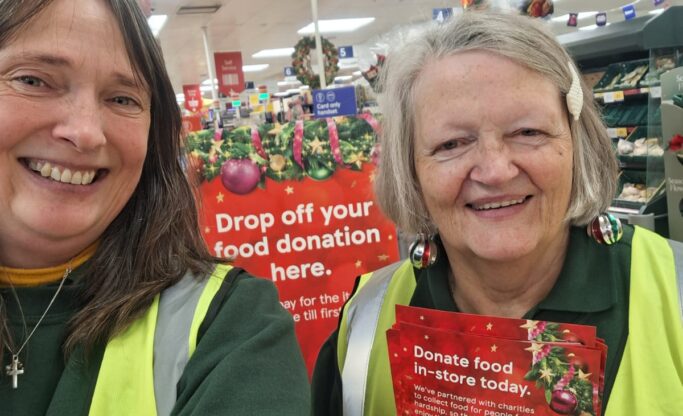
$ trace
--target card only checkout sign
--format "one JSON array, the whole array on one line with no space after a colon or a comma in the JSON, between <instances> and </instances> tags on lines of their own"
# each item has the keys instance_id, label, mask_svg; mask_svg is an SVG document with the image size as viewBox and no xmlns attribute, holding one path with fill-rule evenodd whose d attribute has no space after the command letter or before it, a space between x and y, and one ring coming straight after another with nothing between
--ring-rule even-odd
<instances>
[{"instance_id":1,"label":"card only checkout sign","mask_svg":"<svg viewBox=\"0 0 683 416\"><path fill-rule=\"evenodd\" d=\"M335 117L345 115L352 115L356 114L357 110L355 92L354 86L324 90L313 90L314 114L316 118Z\"/></svg>"}]
</instances>

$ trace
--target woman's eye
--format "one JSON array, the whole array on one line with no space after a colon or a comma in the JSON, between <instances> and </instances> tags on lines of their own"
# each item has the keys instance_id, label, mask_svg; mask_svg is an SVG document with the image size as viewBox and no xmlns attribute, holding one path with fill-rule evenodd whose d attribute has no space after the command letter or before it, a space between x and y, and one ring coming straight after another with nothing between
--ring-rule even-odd
<instances>
[{"instance_id":1,"label":"woman's eye","mask_svg":"<svg viewBox=\"0 0 683 416\"><path fill-rule=\"evenodd\" d=\"M42 87L46 85L44 81L34 76L28 75L25 75L15 78L15 80L25 85L33 87Z\"/></svg>"},{"instance_id":2,"label":"woman's eye","mask_svg":"<svg viewBox=\"0 0 683 416\"><path fill-rule=\"evenodd\" d=\"M453 140L452 140L442 144L441 147L443 150L450 150L458 147L459 145L457 141Z\"/></svg>"},{"instance_id":3,"label":"woman's eye","mask_svg":"<svg viewBox=\"0 0 683 416\"><path fill-rule=\"evenodd\" d=\"M116 104L123 106L137 106L138 104L135 100L129 97L123 96L119 96L112 98L111 101Z\"/></svg>"},{"instance_id":4,"label":"woman's eye","mask_svg":"<svg viewBox=\"0 0 683 416\"><path fill-rule=\"evenodd\" d=\"M520 135L530 137L536 136L540 134L541 134L538 130L532 129L523 129L521 130L520 131Z\"/></svg>"}]
</instances>

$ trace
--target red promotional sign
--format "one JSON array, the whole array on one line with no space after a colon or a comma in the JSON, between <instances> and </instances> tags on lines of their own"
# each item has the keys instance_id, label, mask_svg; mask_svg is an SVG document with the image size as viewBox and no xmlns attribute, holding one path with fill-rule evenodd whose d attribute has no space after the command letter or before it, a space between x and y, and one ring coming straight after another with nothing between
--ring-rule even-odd
<instances>
[{"instance_id":1,"label":"red promotional sign","mask_svg":"<svg viewBox=\"0 0 683 416\"><path fill-rule=\"evenodd\" d=\"M182 117L182 124L184 132L187 133L198 131L202 129L201 116L200 114L195 114L191 115Z\"/></svg>"},{"instance_id":2,"label":"red promotional sign","mask_svg":"<svg viewBox=\"0 0 683 416\"><path fill-rule=\"evenodd\" d=\"M375 166L373 162L375 138L371 124L359 117L324 120L241 128L228 132L203 131L188 137L188 146L193 164L203 176L200 189L202 200L202 225L204 237L211 252L218 257L236 257L234 264L243 267L253 274L270 279L278 286L281 304L293 315L297 334L308 369L312 371L320 346L337 325L340 308L349 296L356 276L382 267L398 260L398 246L394 225L381 214L371 192Z\"/></svg>"},{"instance_id":3,"label":"red promotional sign","mask_svg":"<svg viewBox=\"0 0 683 416\"><path fill-rule=\"evenodd\" d=\"M216 74L220 91L226 96L230 96L233 94L242 92L244 89L244 76L242 68L242 57L241 52L216 52L214 55Z\"/></svg>"},{"instance_id":4,"label":"red promotional sign","mask_svg":"<svg viewBox=\"0 0 683 416\"><path fill-rule=\"evenodd\" d=\"M387 333L387 337L397 413L401 415L446 415L555 416L559 414L600 416L606 354L606 347L595 335L595 327L539 321L490 317L397 306L396 323Z\"/></svg>"},{"instance_id":5,"label":"red promotional sign","mask_svg":"<svg viewBox=\"0 0 683 416\"><path fill-rule=\"evenodd\" d=\"M192 84L190 85L183 85L184 103L184 107L188 110L192 112L197 112L201 110L203 105L203 100L199 84Z\"/></svg>"}]
</instances>

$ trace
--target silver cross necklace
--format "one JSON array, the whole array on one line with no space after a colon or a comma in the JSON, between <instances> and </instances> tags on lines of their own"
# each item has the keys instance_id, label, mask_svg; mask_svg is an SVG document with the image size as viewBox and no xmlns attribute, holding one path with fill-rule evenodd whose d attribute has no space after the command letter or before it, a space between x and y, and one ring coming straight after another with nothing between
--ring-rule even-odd
<instances>
[{"instance_id":1,"label":"silver cross necklace","mask_svg":"<svg viewBox=\"0 0 683 416\"><path fill-rule=\"evenodd\" d=\"M28 336L25 339L17 351L13 351L6 343L6 347L12 355L11 363L5 367L6 375L12 378L12 389L18 389L18 376L24 374L25 371L23 363L19 359L19 355L26 346L33 335L42 322L56 299L62 288L66 279L70 274L72 270L71 267L67 267L59 285L48 305Z\"/></svg>"}]
</instances>

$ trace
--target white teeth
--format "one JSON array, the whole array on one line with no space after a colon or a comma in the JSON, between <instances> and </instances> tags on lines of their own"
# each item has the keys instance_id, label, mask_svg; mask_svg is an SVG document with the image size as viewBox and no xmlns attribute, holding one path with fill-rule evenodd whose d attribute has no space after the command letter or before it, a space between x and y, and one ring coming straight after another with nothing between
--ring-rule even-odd
<instances>
[{"instance_id":1,"label":"white teeth","mask_svg":"<svg viewBox=\"0 0 683 416\"><path fill-rule=\"evenodd\" d=\"M71 184L80 185L82 182L82 176L81 172L77 171L75 172L74 172L71 178Z\"/></svg>"},{"instance_id":2,"label":"white teeth","mask_svg":"<svg viewBox=\"0 0 683 416\"><path fill-rule=\"evenodd\" d=\"M72 175L70 170L68 169L69 168L65 169L61 176L60 181L64 183L70 183Z\"/></svg>"},{"instance_id":3,"label":"white teeth","mask_svg":"<svg viewBox=\"0 0 683 416\"><path fill-rule=\"evenodd\" d=\"M58 167L53 167L51 173L50 177L53 179L57 181L60 181L61 177L61 173Z\"/></svg>"},{"instance_id":4,"label":"white teeth","mask_svg":"<svg viewBox=\"0 0 683 416\"><path fill-rule=\"evenodd\" d=\"M524 202L525 198L519 198L521 199L507 201L495 202L484 204L479 206L475 206L473 207L477 210L484 210L495 209L509 206L519 204Z\"/></svg>"},{"instance_id":5,"label":"white teeth","mask_svg":"<svg viewBox=\"0 0 683 416\"><path fill-rule=\"evenodd\" d=\"M73 171L67 168L62 168L52 165L48 162L29 160L28 165L31 170L35 171L45 178L50 178L56 181L76 185L87 185L93 182L96 172L95 170L83 171Z\"/></svg>"},{"instance_id":6,"label":"white teeth","mask_svg":"<svg viewBox=\"0 0 683 416\"><path fill-rule=\"evenodd\" d=\"M41 169L40 172L43 177L49 177L51 173L52 169L50 163L45 163Z\"/></svg>"}]
</instances>

